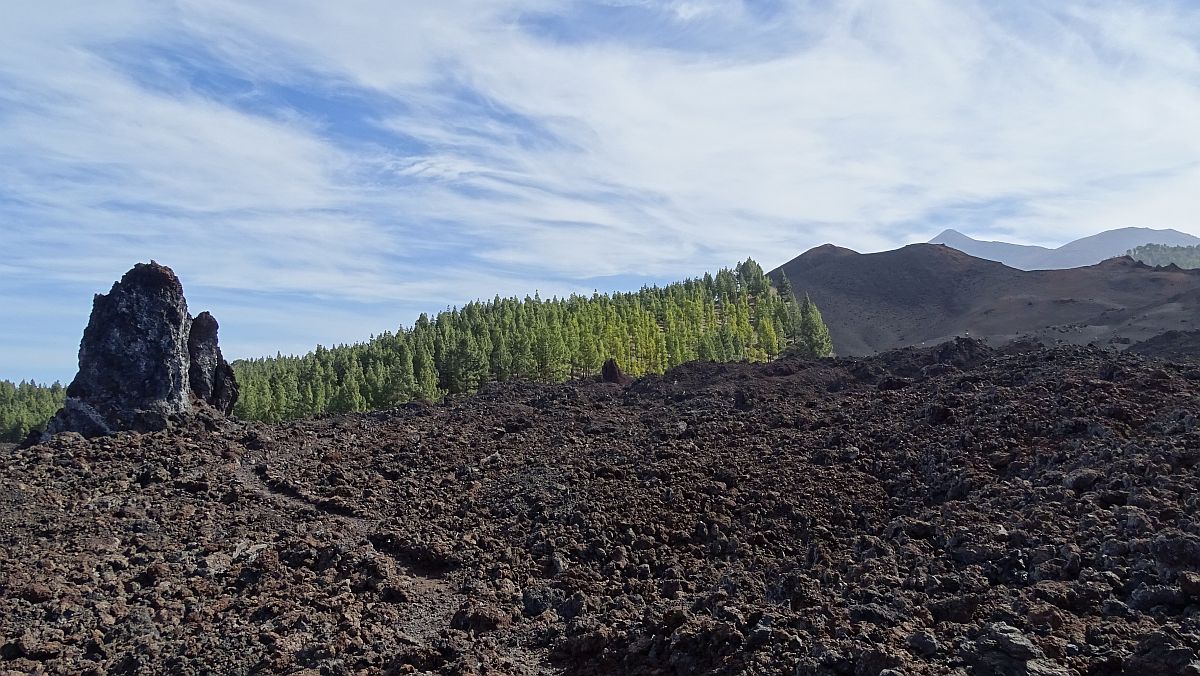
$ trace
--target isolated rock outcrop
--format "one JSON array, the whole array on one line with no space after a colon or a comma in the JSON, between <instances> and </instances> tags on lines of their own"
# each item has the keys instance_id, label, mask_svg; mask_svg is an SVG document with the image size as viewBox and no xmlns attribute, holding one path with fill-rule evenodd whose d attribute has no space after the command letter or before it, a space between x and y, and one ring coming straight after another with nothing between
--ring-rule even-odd
<instances>
[{"instance_id":1,"label":"isolated rock outcrop","mask_svg":"<svg viewBox=\"0 0 1200 676\"><path fill-rule=\"evenodd\" d=\"M238 388L232 368L223 358L218 342L218 321L206 310L192 320L188 344L188 350L190 361L189 376L191 391L199 399L208 403L224 414L230 414L238 396Z\"/></svg>"},{"instance_id":2,"label":"isolated rock outcrop","mask_svg":"<svg viewBox=\"0 0 1200 676\"><path fill-rule=\"evenodd\" d=\"M615 359L609 358L603 363L601 371L601 377L603 382L627 385L631 383L633 379L624 373L620 368Z\"/></svg>"},{"instance_id":3,"label":"isolated rock outcrop","mask_svg":"<svg viewBox=\"0 0 1200 676\"><path fill-rule=\"evenodd\" d=\"M123 430L146 432L164 429L173 418L191 412L194 400L206 402L223 413L229 413L238 394L231 367L222 358L217 343L217 322L206 312L194 323L188 311L181 284L171 269L152 261L148 264L137 264L106 294L96 294L91 315L80 345L78 374L67 389L67 401L47 427L47 436L72 430L90 438Z\"/></svg>"}]
</instances>

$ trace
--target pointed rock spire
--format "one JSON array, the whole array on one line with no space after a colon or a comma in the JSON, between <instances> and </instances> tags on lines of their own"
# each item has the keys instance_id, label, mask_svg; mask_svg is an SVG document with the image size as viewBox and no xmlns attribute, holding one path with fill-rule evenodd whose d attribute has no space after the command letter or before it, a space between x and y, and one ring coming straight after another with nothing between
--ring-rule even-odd
<instances>
[{"instance_id":1,"label":"pointed rock spire","mask_svg":"<svg viewBox=\"0 0 1200 676\"><path fill-rule=\"evenodd\" d=\"M217 322L207 311L194 321L189 314L181 283L172 270L153 261L134 265L107 294L96 294L91 315L80 345L78 373L67 389L67 401L46 429L49 435L70 430L92 438L122 430L145 432L165 429L172 419L191 412L195 402L205 402L224 414L230 412L238 395L232 370L222 357L217 344Z\"/></svg>"}]
</instances>

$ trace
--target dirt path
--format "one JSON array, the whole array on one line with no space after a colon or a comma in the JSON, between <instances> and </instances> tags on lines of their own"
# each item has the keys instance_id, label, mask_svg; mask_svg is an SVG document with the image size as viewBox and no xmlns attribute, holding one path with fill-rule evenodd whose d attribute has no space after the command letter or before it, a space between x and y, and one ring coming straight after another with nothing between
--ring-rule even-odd
<instances>
[{"instance_id":1,"label":"dirt path","mask_svg":"<svg viewBox=\"0 0 1200 676\"><path fill-rule=\"evenodd\" d=\"M282 477L271 473L269 452L264 450L248 450L240 459L235 470L235 478L256 495L282 512L289 513L302 510L313 510L343 526L337 532L342 533L345 546L352 547L366 543L379 555L391 558L409 579L405 619L396 629L414 643L425 643L437 637L441 630L450 626L453 615L468 597L459 592L451 580L445 577L426 574L403 560L378 549L373 543L370 536L379 531L379 521L350 514L330 506L328 502L305 492Z\"/></svg>"},{"instance_id":2,"label":"dirt path","mask_svg":"<svg viewBox=\"0 0 1200 676\"><path fill-rule=\"evenodd\" d=\"M242 484L246 490L281 512L313 511L339 524L343 542L348 547L367 545L376 555L389 558L407 577L403 618L394 626L404 642L415 647L427 646L436 641L451 624L455 614L471 597L460 591L461 583L451 572L441 573L424 568L375 544L374 540L381 530L381 520L365 518L329 501L310 494L281 475L272 472L270 451L247 449L234 468L234 479ZM505 662L516 667L514 673L536 674L540 676L552 676L562 672L546 666L544 651L530 650L521 641L489 642L488 650L502 655Z\"/></svg>"}]
</instances>

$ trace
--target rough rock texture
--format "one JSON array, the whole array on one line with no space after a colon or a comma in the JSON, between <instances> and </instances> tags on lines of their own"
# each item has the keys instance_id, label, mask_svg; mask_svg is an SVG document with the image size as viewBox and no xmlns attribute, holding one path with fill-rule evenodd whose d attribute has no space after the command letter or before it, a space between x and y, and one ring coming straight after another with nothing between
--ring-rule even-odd
<instances>
[{"instance_id":1,"label":"rough rock texture","mask_svg":"<svg viewBox=\"0 0 1200 676\"><path fill-rule=\"evenodd\" d=\"M609 358L603 363L601 371L601 382L625 385L632 383L632 378L625 374L620 368L615 359Z\"/></svg>"},{"instance_id":2,"label":"rough rock texture","mask_svg":"<svg viewBox=\"0 0 1200 676\"><path fill-rule=\"evenodd\" d=\"M1172 330L1132 345L1127 349L1131 352L1140 355L1167 359L1185 359L1200 360L1200 330L1185 331L1177 330Z\"/></svg>"},{"instance_id":3,"label":"rough rock texture","mask_svg":"<svg viewBox=\"0 0 1200 676\"><path fill-rule=\"evenodd\" d=\"M0 673L125 673L784 674L846 676L1197 674L1200 645L1200 369L1090 348L1033 346L1000 352L962 340L936 350L905 350L863 360L782 360L768 364L689 364L625 387L594 381L549 386L515 382L490 386L479 396L373 414L325 417L276 426L245 424L203 410L168 431L88 439L70 433L0 458Z\"/></svg>"},{"instance_id":4,"label":"rough rock texture","mask_svg":"<svg viewBox=\"0 0 1200 676\"><path fill-rule=\"evenodd\" d=\"M151 431L165 428L170 417L189 410L187 344L190 322L181 284L170 268L153 263L137 264L114 285L109 293L95 295L91 316L80 345L78 374L67 389L68 399L63 411L51 421L47 432L77 431L89 437L118 430Z\"/></svg>"},{"instance_id":5,"label":"rough rock texture","mask_svg":"<svg viewBox=\"0 0 1200 676\"><path fill-rule=\"evenodd\" d=\"M190 340L193 322L188 311L181 284L171 269L153 262L134 265L108 293L95 295L92 312L80 344L78 373L68 388L65 405L48 424L47 436L72 430L88 437L107 435L122 430L145 432L165 429L172 420L192 411L192 393L223 412L229 412L238 393L230 367L222 360L216 341L216 320L204 312L197 335ZM193 372L200 377L196 386L189 381Z\"/></svg>"},{"instance_id":6,"label":"rough rock texture","mask_svg":"<svg viewBox=\"0 0 1200 676\"><path fill-rule=\"evenodd\" d=\"M189 378L192 393L199 399L206 402L224 414L231 413L238 394L238 388L232 368L223 358L218 342L218 322L208 311L200 313L192 322L188 343L188 351L190 358Z\"/></svg>"}]
</instances>

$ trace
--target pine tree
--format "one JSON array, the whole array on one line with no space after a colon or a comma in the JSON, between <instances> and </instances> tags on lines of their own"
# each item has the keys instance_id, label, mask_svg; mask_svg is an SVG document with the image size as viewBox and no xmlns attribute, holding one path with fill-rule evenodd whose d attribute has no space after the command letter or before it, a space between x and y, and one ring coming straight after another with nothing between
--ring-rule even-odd
<instances>
[{"instance_id":1,"label":"pine tree","mask_svg":"<svg viewBox=\"0 0 1200 676\"><path fill-rule=\"evenodd\" d=\"M827 327L818 308L806 294L800 310L801 316L800 338L797 344L802 347L803 353L808 356L823 357L832 356L832 341Z\"/></svg>"},{"instance_id":2,"label":"pine tree","mask_svg":"<svg viewBox=\"0 0 1200 676\"><path fill-rule=\"evenodd\" d=\"M397 348L396 361L389 375L388 384L388 397L387 406L391 407L409 401L414 395L417 389L412 351L407 344L401 343Z\"/></svg>"},{"instance_id":3,"label":"pine tree","mask_svg":"<svg viewBox=\"0 0 1200 676\"><path fill-rule=\"evenodd\" d=\"M539 377L544 380L556 381L566 377L568 369L566 348L559 330L555 327L548 324L544 324L538 328L534 344L534 353Z\"/></svg>"},{"instance_id":4,"label":"pine tree","mask_svg":"<svg viewBox=\"0 0 1200 676\"><path fill-rule=\"evenodd\" d=\"M491 351L489 357L489 370L491 378L498 381L506 380L512 375L513 363L512 355L508 345L508 339L498 327L491 327Z\"/></svg>"},{"instance_id":5,"label":"pine tree","mask_svg":"<svg viewBox=\"0 0 1200 676\"><path fill-rule=\"evenodd\" d=\"M11 442L21 442L33 430L43 430L47 422L62 405L65 397L65 390L58 381L47 387L32 381L23 381L16 383L0 379L0 441Z\"/></svg>"},{"instance_id":6,"label":"pine tree","mask_svg":"<svg viewBox=\"0 0 1200 676\"><path fill-rule=\"evenodd\" d=\"M534 342L533 331L531 327L523 327L514 332L513 357L512 375L524 378L532 378L536 376L538 370L537 361L534 355Z\"/></svg>"},{"instance_id":7,"label":"pine tree","mask_svg":"<svg viewBox=\"0 0 1200 676\"><path fill-rule=\"evenodd\" d=\"M735 343L740 358L750 361L762 361L764 357L757 345L756 336L750 320L750 314L749 295L743 292L738 295L737 300L732 309L733 317L732 321Z\"/></svg>"},{"instance_id":8,"label":"pine tree","mask_svg":"<svg viewBox=\"0 0 1200 676\"><path fill-rule=\"evenodd\" d=\"M796 298L794 290L786 274L787 273L780 268L779 275L779 279L777 287L779 294L785 303L788 302L794 302L795 298Z\"/></svg>"},{"instance_id":9,"label":"pine tree","mask_svg":"<svg viewBox=\"0 0 1200 676\"><path fill-rule=\"evenodd\" d=\"M758 296L766 293L769 286L769 283L760 265L752 259L749 259L737 265L736 270L740 288L751 295Z\"/></svg>"},{"instance_id":10,"label":"pine tree","mask_svg":"<svg viewBox=\"0 0 1200 676\"><path fill-rule=\"evenodd\" d=\"M413 398L428 401L439 401L442 397L442 393L438 386L439 379L432 356L428 348L424 345L419 345L414 356L414 371L416 387L413 393Z\"/></svg>"},{"instance_id":11,"label":"pine tree","mask_svg":"<svg viewBox=\"0 0 1200 676\"><path fill-rule=\"evenodd\" d=\"M453 348L448 353L446 368L448 390L453 393L474 392L484 381L488 372L488 365L481 348L472 333L466 331L458 332Z\"/></svg>"},{"instance_id":12,"label":"pine tree","mask_svg":"<svg viewBox=\"0 0 1200 676\"><path fill-rule=\"evenodd\" d=\"M708 361L710 362L723 361L720 350L717 347L715 337L713 333L706 333L699 341L697 358L701 361Z\"/></svg>"},{"instance_id":13,"label":"pine tree","mask_svg":"<svg viewBox=\"0 0 1200 676\"><path fill-rule=\"evenodd\" d=\"M767 358L772 357L779 353L780 347L773 317L768 316L760 319L756 330L758 343Z\"/></svg>"}]
</instances>

